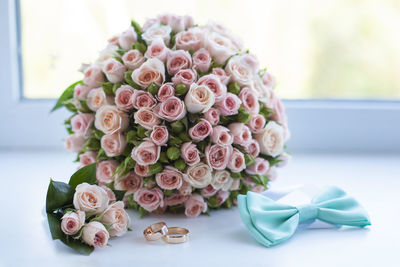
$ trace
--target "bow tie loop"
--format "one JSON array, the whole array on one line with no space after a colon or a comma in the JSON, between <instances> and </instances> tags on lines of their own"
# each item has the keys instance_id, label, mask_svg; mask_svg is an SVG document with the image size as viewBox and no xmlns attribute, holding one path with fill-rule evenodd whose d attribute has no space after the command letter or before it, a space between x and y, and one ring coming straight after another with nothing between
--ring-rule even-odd
<instances>
[{"instance_id":1,"label":"bow tie loop","mask_svg":"<svg viewBox=\"0 0 400 267\"><path fill-rule=\"evenodd\" d=\"M311 203L309 204L307 204L296 206L297 211L298 209L299 219L299 224L302 223L314 220L318 218L318 208L315 204Z\"/></svg>"}]
</instances>

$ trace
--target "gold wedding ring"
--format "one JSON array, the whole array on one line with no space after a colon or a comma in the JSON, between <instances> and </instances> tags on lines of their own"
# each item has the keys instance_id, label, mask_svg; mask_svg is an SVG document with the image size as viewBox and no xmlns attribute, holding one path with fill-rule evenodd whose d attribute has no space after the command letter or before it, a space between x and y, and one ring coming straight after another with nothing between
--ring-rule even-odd
<instances>
[{"instance_id":1,"label":"gold wedding ring","mask_svg":"<svg viewBox=\"0 0 400 267\"><path fill-rule=\"evenodd\" d=\"M157 240L161 238L167 234L168 233L168 229L167 225L163 222L157 222L159 223L155 223L147 227L144 231L144 235L146 239L146 240L151 241Z\"/></svg>"},{"instance_id":2,"label":"gold wedding ring","mask_svg":"<svg viewBox=\"0 0 400 267\"><path fill-rule=\"evenodd\" d=\"M169 226L168 231L162 238L164 242L172 244L184 243L184 242L188 241L189 236L189 232L186 228L178 227L170 227Z\"/></svg>"}]
</instances>

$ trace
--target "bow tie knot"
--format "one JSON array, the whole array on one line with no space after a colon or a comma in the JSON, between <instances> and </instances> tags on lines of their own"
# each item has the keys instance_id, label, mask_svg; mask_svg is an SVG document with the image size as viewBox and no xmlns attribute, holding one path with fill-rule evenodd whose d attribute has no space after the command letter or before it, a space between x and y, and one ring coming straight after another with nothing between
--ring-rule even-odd
<instances>
[{"instance_id":1,"label":"bow tie knot","mask_svg":"<svg viewBox=\"0 0 400 267\"><path fill-rule=\"evenodd\" d=\"M318 215L318 208L315 204L311 203L310 204L306 204L297 206L296 209L298 210L299 218L299 223L301 223L314 220L317 219Z\"/></svg>"}]
</instances>

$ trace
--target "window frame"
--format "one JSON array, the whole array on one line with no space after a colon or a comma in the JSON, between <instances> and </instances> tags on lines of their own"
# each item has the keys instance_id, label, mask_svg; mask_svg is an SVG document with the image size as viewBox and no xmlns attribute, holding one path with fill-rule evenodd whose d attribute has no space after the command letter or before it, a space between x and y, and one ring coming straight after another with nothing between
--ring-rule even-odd
<instances>
[{"instance_id":1,"label":"window frame","mask_svg":"<svg viewBox=\"0 0 400 267\"><path fill-rule=\"evenodd\" d=\"M384 152L400 152L400 101L394 100L346 100L321 99L317 100L283 100L289 119L289 126L292 136L287 145L290 151ZM49 111L56 101L52 99L24 99L22 78L23 76L20 31L19 0L0 1L0 31L3 36L0 40L0 79L2 83L0 102L0 123L2 130L0 136L0 148L61 148L63 140L67 135L62 124L68 113L65 109L50 114Z\"/></svg>"}]
</instances>

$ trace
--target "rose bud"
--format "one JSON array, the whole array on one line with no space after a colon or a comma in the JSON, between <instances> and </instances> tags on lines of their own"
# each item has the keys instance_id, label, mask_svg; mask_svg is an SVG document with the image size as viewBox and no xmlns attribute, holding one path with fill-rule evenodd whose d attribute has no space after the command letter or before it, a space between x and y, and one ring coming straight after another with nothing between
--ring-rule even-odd
<instances>
[{"instance_id":1,"label":"rose bud","mask_svg":"<svg viewBox=\"0 0 400 267\"><path fill-rule=\"evenodd\" d=\"M185 69L177 72L171 79L174 84L174 85L183 84L184 84L187 89L190 88L190 85L195 82L197 77L197 73L191 69ZM178 94L180 95L182 95L182 93ZM176 90L177 92L178 93L178 90Z\"/></svg>"},{"instance_id":2,"label":"rose bud","mask_svg":"<svg viewBox=\"0 0 400 267\"><path fill-rule=\"evenodd\" d=\"M179 159L174 162L174 167L180 171L183 171L186 167L185 161L181 159Z\"/></svg>"},{"instance_id":3,"label":"rose bud","mask_svg":"<svg viewBox=\"0 0 400 267\"><path fill-rule=\"evenodd\" d=\"M103 135L101 139L101 146L105 152L105 154L109 157L113 157L121 155L122 152L124 152L126 145L126 140L125 136L118 132L114 132L116 133Z\"/></svg>"},{"instance_id":4,"label":"rose bud","mask_svg":"<svg viewBox=\"0 0 400 267\"><path fill-rule=\"evenodd\" d=\"M134 93L134 89L131 86L127 85L122 85L116 90L115 101L116 106L121 110L126 112L132 109L133 107L133 99L132 97Z\"/></svg>"},{"instance_id":5,"label":"rose bud","mask_svg":"<svg viewBox=\"0 0 400 267\"><path fill-rule=\"evenodd\" d=\"M252 138L250 129L242 123L231 123L228 127L231 133L234 137L234 143L237 144L244 146L250 142Z\"/></svg>"},{"instance_id":6,"label":"rose bud","mask_svg":"<svg viewBox=\"0 0 400 267\"><path fill-rule=\"evenodd\" d=\"M225 70L221 68L213 68L212 70L212 74L217 75L222 83L225 85L229 84L230 76L226 74ZM240 91L240 88L239 89Z\"/></svg>"},{"instance_id":7,"label":"rose bud","mask_svg":"<svg viewBox=\"0 0 400 267\"><path fill-rule=\"evenodd\" d=\"M215 96L213 92L205 85L198 85L195 83L193 83L185 97L185 104L188 111L192 113L202 113L206 112L214 105L215 101Z\"/></svg>"},{"instance_id":8,"label":"rose bud","mask_svg":"<svg viewBox=\"0 0 400 267\"><path fill-rule=\"evenodd\" d=\"M251 117L247 125L253 133L258 133L262 131L266 122L265 118L264 116L259 114L254 114L256 115L251 115Z\"/></svg>"},{"instance_id":9,"label":"rose bud","mask_svg":"<svg viewBox=\"0 0 400 267\"><path fill-rule=\"evenodd\" d=\"M161 146L166 144L168 140L169 134L166 126L153 126L153 130L150 136L151 139L156 145Z\"/></svg>"},{"instance_id":10,"label":"rose bud","mask_svg":"<svg viewBox=\"0 0 400 267\"><path fill-rule=\"evenodd\" d=\"M87 183L82 183L76 187L73 199L73 204L75 209L84 211L88 213L98 214L103 212L107 207L109 203L109 198L106 191L102 188L96 185L91 185Z\"/></svg>"},{"instance_id":11,"label":"rose bud","mask_svg":"<svg viewBox=\"0 0 400 267\"><path fill-rule=\"evenodd\" d=\"M193 65L195 69L201 71L199 72L204 73L208 72L209 69L211 64L211 56L209 52L204 48L201 48L193 54Z\"/></svg>"},{"instance_id":12,"label":"rose bud","mask_svg":"<svg viewBox=\"0 0 400 267\"><path fill-rule=\"evenodd\" d=\"M233 142L233 137L230 133L229 135L229 129L226 128L226 127L218 125L213 128L211 136L211 139L213 143L223 145L231 145Z\"/></svg>"},{"instance_id":13,"label":"rose bud","mask_svg":"<svg viewBox=\"0 0 400 267\"><path fill-rule=\"evenodd\" d=\"M216 144L212 145L208 145L205 150L206 161L209 166L217 170L222 170L226 168L231 154L232 152L232 146L228 145L229 146L224 146Z\"/></svg>"},{"instance_id":14,"label":"rose bud","mask_svg":"<svg viewBox=\"0 0 400 267\"><path fill-rule=\"evenodd\" d=\"M204 118L208 121L209 121L212 126L217 125L219 122L220 111L219 110L214 108L210 108L207 112L204 113Z\"/></svg>"},{"instance_id":15,"label":"rose bud","mask_svg":"<svg viewBox=\"0 0 400 267\"><path fill-rule=\"evenodd\" d=\"M108 80L113 83L118 83L123 81L126 70L126 67L121 63L115 59L111 58L112 59L107 60L103 68L103 72L104 72Z\"/></svg>"},{"instance_id":16,"label":"rose bud","mask_svg":"<svg viewBox=\"0 0 400 267\"><path fill-rule=\"evenodd\" d=\"M195 165L200 162L200 153L198 149L197 150L196 145L190 142L185 142L181 147L180 149L181 155L187 165L191 166Z\"/></svg>"},{"instance_id":17,"label":"rose bud","mask_svg":"<svg viewBox=\"0 0 400 267\"><path fill-rule=\"evenodd\" d=\"M121 201L117 201L109 206L105 211L103 214L101 221L103 223L106 225L110 225L112 226L108 229L110 236L121 236L125 234L128 230L128 228L130 224L130 220L129 216L125 210L124 207L124 203Z\"/></svg>"},{"instance_id":18,"label":"rose bud","mask_svg":"<svg viewBox=\"0 0 400 267\"><path fill-rule=\"evenodd\" d=\"M175 95L175 88L173 87L173 83L165 83L160 87L156 97L159 101L164 101L170 97Z\"/></svg>"},{"instance_id":19,"label":"rose bud","mask_svg":"<svg viewBox=\"0 0 400 267\"><path fill-rule=\"evenodd\" d=\"M202 196L207 198L212 196L216 194L217 190L210 184L201 190L201 194Z\"/></svg>"},{"instance_id":20,"label":"rose bud","mask_svg":"<svg viewBox=\"0 0 400 267\"><path fill-rule=\"evenodd\" d=\"M163 198L163 194L161 190L158 188L149 189L143 188L138 189L134 194L134 201L135 201L144 209L149 212L151 212L155 210L160 207L164 206Z\"/></svg>"},{"instance_id":21,"label":"rose bud","mask_svg":"<svg viewBox=\"0 0 400 267\"><path fill-rule=\"evenodd\" d=\"M161 38L158 38L153 41L152 42L150 46L148 46L146 52L144 56L147 58L156 58L163 62L166 62L169 51L169 50L165 45L165 44Z\"/></svg>"},{"instance_id":22,"label":"rose bud","mask_svg":"<svg viewBox=\"0 0 400 267\"><path fill-rule=\"evenodd\" d=\"M198 194L192 194L189 199L185 202L185 214L187 217L191 217L193 218L199 216L203 211L203 213L207 211L207 204L204 200L203 197Z\"/></svg>"},{"instance_id":23,"label":"rose bud","mask_svg":"<svg viewBox=\"0 0 400 267\"><path fill-rule=\"evenodd\" d=\"M212 179L211 184L216 190L220 190L221 189L225 191L229 190L233 181L233 180L231 177L229 172L225 170L218 170L220 171L215 171Z\"/></svg>"},{"instance_id":24,"label":"rose bud","mask_svg":"<svg viewBox=\"0 0 400 267\"><path fill-rule=\"evenodd\" d=\"M246 168L246 172L253 175L260 174L266 174L269 168L269 162L265 160L262 158L256 158L254 164L251 165Z\"/></svg>"},{"instance_id":25,"label":"rose bud","mask_svg":"<svg viewBox=\"0 0 400 267\"><path fill-rule=\"evenodd\" d=\"M140 145L135 147L132 151L132 157L138 164L146 166L154 164L158 161L160 154L160 146L158 146L152 142L150 141L145 141L140 144Z\"/></svg>"},{"instance_id":26,"label":"rose bud","mask_svg":"<svg viewBox=\"0 0 400 267\"><path fill-rule=\"evenodd\" d=\"M175 51L171 51L168 55L167 64L167 68L168 74L172 76L176 74L179 70L191 68L192 64L192 60L191 56L188 51L182 50L177 50Z\"/></svg>"},{"instance_id":27,"label":"rose bud","mask_svg":"<svg viewBox=\"0 0 400 267\"><path fill-rule=\"evenodd\" d=\"M65 141L65 147L68 151L77 153L82 150L85 142L85 138L83 136L75 134L72 134L68 136Z\"/></svg>"},{"instance_id":28,"label":"rose bud","mask_svg":"<svg viewBox=\"0 0 400 267\"><path fill-rule=\"evenodd\" d=\"M230 158L227 166L231 171L236 173L240 172L246 168L245 161L245 159L243 153L238 150L239 149L234 148Z\"/></svg>"},{"instance_id":29,"label":"rose bud","mask_svg":"<svg viewBox=\"0 0 400 267\"><path fill-rule=\"evenodd\" d=\"M78 100L86 99L88 94L92 88L89 87L81 84L77 84L74 89L74 94L73 94L75 99L80 99Z\"/></svg>"},{"instance_id":30,"label":"rose bud","mask_svg":"<svg viewBox=\"0 0 400 267\"><path fill-rule=\"evenodd\" d=\"M127 50L131 49L133 44L137 41L137 35L133 27L131 26L119 36L118 40L119 46L123 49Z\"/></svg>"},{"instance_id":31,"label":"rose bud","mask_svg":"<svg viewBox=\"0 0 400 267\"><path fill-rule=\"evenodd\" d=\"M186 114L186 110L183 101L178 98L174 96L172 96L158 104L157 105L154 110L158 117L170 122L182 119Z\"/></svg>"},{"instance_id":32,"label":"rose bud","mask_svg":"<svg viewBox=\"0 0 400 267\"><path fill-rule=\"evenodd\" d=\"M216 199L218 204L219 205L223 204L228 198L229 196L229 192L221 190L219 191L218 191Z\"/></svg>"},{"instance_id":33,"label":"rose bud","mask_svg":"<svg viewBox=\"0 0 400 267\"><path fill-rule=\"evenodd\" d=\"M217 103L225 98L227 92L227 88L226 87L220 80L218 76L211 74L203 76L196 82L200 85L206 85L214 94L216 103Z\"/></svg>"},{"instance_id":34,"label":"rose bud","mask_svg":"<svg viewBox=\"0 0 400 267\"><path fill-rule=\"evenodd\" d=\"M87 244L91 246L98 247L105 247L107 244L109 238L109 234L104 225L101 223L97 221L92 221L87 224L83 227L82 236L83 241Z\"/></svg>"},{"instance_id":35,"label":"rose bud","mask_svg":"<svg viewBox=\"0 0 400 267\"><path fill-rule=\"evenodd\" d=\"M162 189L167 190L171 190L181 188L184 177L184 174L179 171L176 169L170 166L166 166L161 173L157 173L155 177L157 185Z\"/></svg>"},{"instance_id":36,"label":"rose bud","mask_svg":"<svg viewBox=\"0 0 400 267\"><path fill-rule=\"evenodd\" d=\"M105 81L105 78L103 73L101 69L98 67L94 65L91 66L85 69L84 74L84 78L83 80L84 84L91 88L99 87L101 84L101 83Z\"/></svg>"},{"instance_id":37,"label":"rose bud","mask_svg":"<svg viewBox=\"0 0 400 267\"><path fill-rule=\"evenodd\" d=\"M96 167L96 176L97 180L101 183L105 183L107 184L113 181L114 180L113 175L119 165L117 161L113 160L106 160L99 162Z\"/></svg>"},{"instance_id":38,"label":"rose bud","mask_svg":"<svg viewBox=\"0 0 400 267\"><path fill-rule=\"evenodd\" d=\"M85 212L78 210L74 212L68 212L63 215L61 223L61 229L65 234L69 235L73 235L77 233L85 223Z\"/></svg>"},{"instance_id":39,"label":"rose bud","mask_svg":"<svg viewBox=\"0 0 400 267\"><path fill-rule=\"evenodd\" d=\"M210 123L206 120L204 119L200 119L200 123L199 121L196 125L189 129L189 136L195 141L199 141L203 140L212 133L212 127Z\"/></svg>"},{"instance_id":40,"label":"rose bud","mask_svg":"<svg viewBox=\"0 0 400 267\"><path fill-rule=\"evenodd\" d=\"M122 60L125 66L130 70L134 70L140 67L146 60L140 52L141 51L135 50L129 50L129 51L125 53L122 57Z\"/></svg>"},{"instance_id":41,"label":"rose bud","mask_svg":"<svg viewBox=\"0 0 400 267\"><path fill-rule=\"evenodd\" d=\"M175 92L177 96L180 96L186 94L188 90L185 84L178 84L177 83Z\"/></svg>"},{"instance_id":42,"label":"rose bud","mask_svg":"<svg viewBox=\"0 0 400 267\"><path fill-rule=\"evenodd\" d=\"M216 106L220 112L222 116L228 116L237 114L241 103L240 99L235 95L231 93L226 93L226 95L222 97L220 101L216 102Z\"/></svg>"},{"instance_id":43,"label":"rose bud","mask_svg":"<svg viewBox=\"0 0 400 267\"><path fill-rule=\"evenodd\" d=\"M180 152L178 148L176 147L169 147L167 150L167 157L171 160L177 160L180 156Z\"/></svg>"},{"instance_id":44,"label":"rose bud","mask_svg":"<svg viewBox=\"0 0 400 267\"><path fill-rule=\"evenodd\" d=\"M95 162L96 162L97 154L97 153L92 151L88 151L79 155L79 159L81 166L86 166L91 164Z\"/></svg>"}]
</instances>

